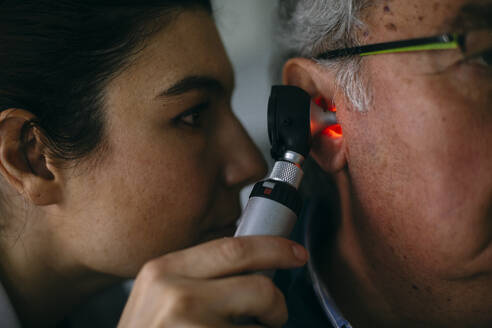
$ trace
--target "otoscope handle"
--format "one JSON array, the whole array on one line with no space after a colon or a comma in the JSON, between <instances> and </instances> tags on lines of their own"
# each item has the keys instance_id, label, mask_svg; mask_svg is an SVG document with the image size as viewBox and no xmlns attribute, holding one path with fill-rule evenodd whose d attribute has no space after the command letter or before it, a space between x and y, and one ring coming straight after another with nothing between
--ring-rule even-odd
<instances>
[{"instance_id":1,"label":"otoscope handle","mask_svg":"<svg viewBox=\"0 0 492 328\"><path fill-rule=\"evenodd\" d=\"M297 189L301 181L303 173L299 166L290 162L284 161L277 161L274 165L273 169L268 179L256 183L253 188L246 207L241 216L239 226L234 236L259 235L271 235L288 237L291 232L302 206L302 202Z\"/></svg>"},{"instance_id":2,"label":"otoscope handle","mask_svg":"<svg viewBox=\"0 0 492 328\"><path fill-rule=\"evenodd\" d=\"M251 193L250 198L240 219L240 223L235 236L260 235L270 235L288 237L290 234L297 218L302 205L300 197L296 189L290 185L284 182L272 180L265 180L257 183L254 187Z\"/></svg>"},{"instance_id":3,"label":"otoscope handle","mask_svg":"<svg viewBox=\"0 0 492 328\"><path fill-rule=\"evenodd\" d=\"M258 182L254 186L247 204L240 219L238 229L236 230L235 237L241 236L258 235L271 235L285 237L289 237L297 219L302 206L302 202L299 194L296 188L303 172L299 170L300 178L293 177L291 173L283 171L281 173L279 169L288 167L288 165L277 162L271 174L269 179ZM249 325L258 324L254 319L241 317L234 320L235 324ZM269 277L273 278L275 271L273 270L255 272ZM287 178L288 182L280 181L280 177ZM296 187L291 184L292 180L296 183ZM270 178L279 179L274 180Z\"/></svg>"},{"instance_id":4,"label":"otoscope handle","mask_svg":"<svg viewBox=\"0 0 492 328\"><path fill-rule=\"evenodd\" d=\"M236 230L235 237L240 236L263 235L281 236L286 238L290 236L302 206L302 202L299 194L297 188L302 178L302 170L294 164L286 161L277 161L268 179L256 183L251 193L247 204L240 219L238 229ZM257 272L273 278L274 271Z\"/></svg>"}]
</instances>

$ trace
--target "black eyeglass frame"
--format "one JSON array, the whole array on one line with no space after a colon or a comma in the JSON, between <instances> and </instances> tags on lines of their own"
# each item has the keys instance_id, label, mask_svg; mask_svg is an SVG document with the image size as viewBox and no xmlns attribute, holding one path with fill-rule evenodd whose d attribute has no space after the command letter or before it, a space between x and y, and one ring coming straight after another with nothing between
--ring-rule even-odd
<instances>
[{"instance_id":1,"label":"black eyeglass frame","mask_svg":"<svg viewBox=\"0 0 492 328\"><path fill-rule=\"evenodd\" d=\"M331 60L355 55L364 56L379 54L405 52L419 51L436 50L459 49L466 52L465 45L465 34L451 33L448 33L430 37L418 38L387 42L333 50L326 51L314 57L315 59L322 60Z\"/></svg>"}]
</instances>

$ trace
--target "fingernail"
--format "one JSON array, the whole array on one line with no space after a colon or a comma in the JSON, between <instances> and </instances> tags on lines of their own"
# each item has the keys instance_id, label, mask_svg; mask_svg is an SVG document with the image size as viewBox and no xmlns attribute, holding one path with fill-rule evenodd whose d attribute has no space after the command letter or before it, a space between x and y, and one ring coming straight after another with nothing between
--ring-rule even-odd
<instances>
[{"instance_id":1,"label":"fingernail","mask_svg":"<svg viewBox=\"0 0 492 328\"><path fill-rule=\"evenodd\" d=\"M308 256L307 252L304 247L301 246L296 244L293 244L292 247L294 256L300 260L300 261L304 262L307 260Z\"/></svg>"}]
</instances>

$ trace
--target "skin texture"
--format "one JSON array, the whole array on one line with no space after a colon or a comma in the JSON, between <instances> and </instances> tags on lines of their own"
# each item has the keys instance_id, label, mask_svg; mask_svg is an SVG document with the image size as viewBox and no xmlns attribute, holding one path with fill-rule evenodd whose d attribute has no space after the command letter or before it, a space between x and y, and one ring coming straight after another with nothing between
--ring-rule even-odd
<instances>
[{"instance_id":1,"label":"skin texture","mask_svg":"<svg viewBox=\"0 0 492 328\"><path fill-rule=\"evenodd\" d=\"M94 240L95 249L90 249L86 238L69 243L70 253L80 252L80 258L86 257L87 266L95 266L99 269L108 266L104 271L123 276L134 276L144 261L168 251L185 248L218 234L218 230L229 229L229 234L240 212L238 193L241 187L261 177L265 172L263 159L232 112L230 102L234 82L232 69L211 19L205 14L182 13L172 25L148 41L147 47L138 55L133 65L123 72L108 86L106 96L109 147L112 152L100 168L92 173L71 177L68 183L67 208L72 219L66 229ZM177 82L189 76L205 76L215 80L221 85L210 89L196 89L177 96L158 96ZM209 103L208 108L199 113L196 126L186 125L194 120L189 116L175 123L174 118L186 110L203 103ZM97 259L97 250L105 244L106 253ZM85 212L80 219L75 219L82 208ZM118 219L108 221L112 216Z\"/></svg>"},{"instance_id":2,"label":"skin texture","mask_svg":"<svg viewBox=\"0 0 492 328\"><path fill-rule=\"evenodd\" d=\"M184 322L213 327L228 327L234 315L254 316L267 326L280 326L286 319L285 303L282 296L268 279L246 276L236 281L222 281L221 277L254 270L302 265L308 257L302 247L293 252L293 242L266 237L219 240L177 255L161 256L215 238L231 235L240 212L239 191L243 186L264 177L266 167L262 157L230 109L230 99L233 88L233 73L212 19L206 12L191 10L180 13L171 24L151 37L129 67L112 80L105 91L106 151L97 161L61 168L46 153L37 130L30 131L27 149L20 147L20 128L33 115L21 109L10 109L0 114L0 168L4 181L4 197L9 203L8 229L2 231L1 248L1 280L25 326L51 326L73 307L97 291L123 278L138 276L122 325L126 327L147 326L178 326ZM214 311L205 306L195 307L184 312L183 308L189 301L211 298L216 309L230 301L230 307ZM192 75L201 87L188 90L171 86ZM190 116L181 113L206 102L207 108ZM242 304L241 287L251 294L248 304ZM260 293L265 302L257 303L255 293ZM213 284L207 284L206 278L213 278Z\"/></svg>"},{"instance_id":3,"label":"skin texture","mask_svg":"<svg viewBox=\"0 0 492 328\"><path fill-rule=\"evenodd\" d=\"M334 247L330 244L325 246L326 260L323 264L325 279L342 311L355 327L491 327L490 306L492 299L492 97L491 68L474 61L460 62L460 53L454 50L380 55L364 58L363 72L374 95L372 106L364 113L353 111L334 85L334 73L306 59L293 59L284 67L284 82L304 87L314 96L322 95L336 104L338 118L343 130L343 138L334 140L327 137L316 142L313 155L325 170L335 174L342 201L342 224ZM367 9L362 18L368 28L361 32L363 44L430 36L447 32L461 7L471 2L466 0L438 1L412 1L395 0L377 2ZM490 2L481 1L490 8Z\"/></svg>"}]
</instances>

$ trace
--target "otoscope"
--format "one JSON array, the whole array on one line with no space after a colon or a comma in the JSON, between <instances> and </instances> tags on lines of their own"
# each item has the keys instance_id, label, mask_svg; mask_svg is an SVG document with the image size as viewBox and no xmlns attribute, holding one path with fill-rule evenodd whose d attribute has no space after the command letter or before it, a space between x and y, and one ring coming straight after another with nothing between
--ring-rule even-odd
<instances>
[{"instance_id":1,"label":"otoscope","mask_svg":"<svg viewBox=\"0 0 492 328\"><path fill-rule=\"evenodd\" d=\"M239 220L239 225L234 236L263 235L269 235L289 237L302 208L302 201L298 191L303 176L302 165L310 150L313 136L319 133L325 128L337 123L335 113L324 110L312 102L309 94L300 88L293 86L273 86L268 104L268 133L271 146L271 155L275 162L272 170L267 178L256 183L253 188L246 206ZM266 275L273 276L273 272L261 272Z\"/></svg>"}]
</instances>

